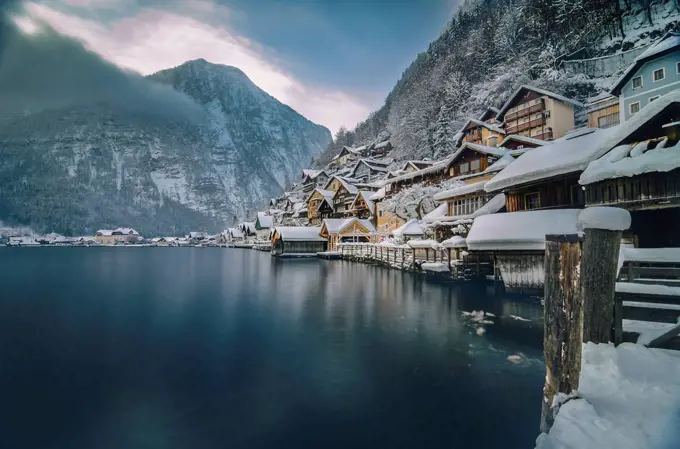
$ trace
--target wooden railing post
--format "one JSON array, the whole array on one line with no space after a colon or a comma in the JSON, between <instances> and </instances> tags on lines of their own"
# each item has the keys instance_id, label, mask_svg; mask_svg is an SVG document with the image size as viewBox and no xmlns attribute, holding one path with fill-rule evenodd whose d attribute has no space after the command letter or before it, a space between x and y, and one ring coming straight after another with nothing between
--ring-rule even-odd
<instances>
[{"instance_id":1,"label":"wooden railing post","mask_svg":"<svg viewBox=\"0 0 680 449\"><path fill-rule=\"evenodd\" d=\"M544 354L546 365L546 377L544 389L540 430L547 433L552 425L554 419L552 407L553 398L558 393L569 394L578 389L581 364L583 322L583 311L580 284L580 260L581 252L579 235L575 234L568 235L546 235L544 301Z\"/></svg>"},{"instance_id":2,"label":"wooden railing post","mask_svg":"<svg viewBox=\"0 0 680 449\"><path fill-rule=\"evenodd\" d=\"M626 210L612 207L593 207L584 210L579 217L579 223L585 234L581 266L581 295L583 299L584 317L583 342L606 343L617 340L615 326L615 286L618 275L618 263L622 231L629 228L631 223L630 213Z\"/></svg>"}]
</instances>

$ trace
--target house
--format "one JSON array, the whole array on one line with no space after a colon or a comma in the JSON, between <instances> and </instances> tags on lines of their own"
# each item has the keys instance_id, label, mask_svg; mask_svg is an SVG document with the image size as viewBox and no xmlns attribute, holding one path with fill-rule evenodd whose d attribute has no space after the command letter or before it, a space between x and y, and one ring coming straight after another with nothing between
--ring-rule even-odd
<instances>
[{"instance_id":1,"label":"house","mask_svg":"<svg viewBox=\"0 0 680 449\"><path fill-rule=\"evenodd\" d=\"M385 140L375 144L376 145L369 146L368 150L369 150L371 157L383 157L393 150L393 146L389 140Z\"/></svg>"},{"instance_id":2,"label":"house","mask_svg":"<svg viewBox=\"0 0 680 449\"><path fill-rule=\"evenodd\" d=\"M102 244L106 244L127 243L138 242L141 238L137 231L131 228L117 228L113 230L98 230L95 234L95 242Z\"/></svg>"},{"instance_id":3,"label":"house","mask_svg":"<svg viewBox=\"0 0 680 449\"><path fill-rule=\"evenodd\" d=\"M604 93L594 98L586 105L588 117L588 128L606 128L620 124L620 115L619 98L606 93Z\"/></svg>"},{"instance_id":4,"label":"house","mask_svg":"<svg viewBox=\"0 0 680 449\"><path fill-rule=\"evenodd\" d=\"M242 232L245 240L249 237L257 235L256 234L255 223L253 222L243 222L238 225L238 229Z\"/></svg>"},{"instance_id":5,"label":"house","mask_svg":"<svg viewBox=\"0 0 680 449\"><path fill-rule=\"evenodd\" d=\"M226 243L231 242L240 241L244 240L244 235L242 231L236 228L228 228L228 229L224 231L224 235Z\"/></svg>"},{"instance_id":6,"label":"house","mask_svg":"<svg viewBox=\"0 0 680 449\"><path fill-rule=\"evenodd\" d=\"M435 161L431 166L418 170L400 174L389 179L385 180L385 195L392 195L403 189L419 183L434 184L448 178L448 163L450 158L440 161Z\"/></svg>"},{"instance_id":7,"label":"house","mask_svg":"<svg viewBox=\"0 0 680 449\"><path fill-rule=\"evenodd\" d=\"M425 232L417 219L413 219L403 224L403 225L392 231L393 236L404 241L415 239L423 239L425 236Z\"/></svg>"},{"instance_id":8,"label":"house","mask_svg":"<svg viewBox=\"0 0 680 449\"><path fill-rule=\"evenodd\" d=\"M255 223L255 230L258 231L264 230L268 230L273 227L273 216L269 215L264 212L258 212L257 217Z\"/></svg>"},{"instance_id":9,"label":"house","mask_svg":"<svg viewBox=\"0 0 680 449\"><path fill-rule=\"evenodd\" d=\"M499 146L507 149L513 157L517 157L527 151L544 145L549 142L542 140L533 138L528 136L524 136L517 134L513 134L507 136L499 145Z\"/></svg>"},{"instance_id":10,"label":"house","mask_svg":"<svg viewBox=\"0 0 680 449\"><path fill-rule=\"evenodd\" d=\"M353 201L350 206L350 212L356 217L362 219L368 219L373 220L375 216L375 211L376 211L374 202L370 198L374 192L363 190L359 190L356 194Z\"/></svg>"},{"instance_id":11,"label":"house","mask_svg":"<svg viewBox=\"0 0 680 449\"><path fill-rule=\"evenodd\" d=\"M314 257L317 253L326 251L328 244L327 240L320 235L321 227L284 227L278 226L272 229L272 244L271 255L278 257Z\"/></svg>"},{"instance_id":12,"label":"house","mask_svg":"<svg viewBox=\"0 0 680 449\"><path fill-rule=\"evenodd\" d=\"M369 200L373 202L375 209L376 216L375 217L376 228L378 233L386 234L398 228L406 222L404 219L387 210L382 202L386 197L386 190L384 186L376 192L369 196Z\"/></svg>"},{"instance_id":13,"label":"house","mask_svg":"<svg viewBox=\"0 0 680 449\"><path fill-rule=\"evenodd\" d=\"M410 173L424 169L431 166L435 163L433 161L419 160L407 160L404 164L400 170L401 174L406 173Z\"/></svg>"},{"instance_id":14,"label":"house","mask_svg":"<svg viewBox=\"0 0 680 449\"><path fill-rule=\"evenodd\" d=\"M336 251L339 243L346 243L350 242L355 243L359 242L368 243L375 241L376 229L369 220L354 218L342 219L327 219L323 220L320 232L320 235L328 240L328 251Z\"/></svg>"},{"instance_id":15,"label":"house","mask_svg":"<svg viewBox=\"0 0 680 449\"><path fill-rule=\"evenodd\" d=\"M662 96L680 88L680 32L669 32L636 58L634 62L618 80L611 90L611 95L619 97L620 111L620 121L623 122L629 119L645 107Z\"/></svg>"},{"instance_id":16,"label":"house","mask_svg":"<svg viewBox=\"0 0 680 449\"><path fill-rule=\"evenodd\" d=\"M383 177L390 171L386 168L388 164L381 161L366 159L359 159L349 174L350 178L356 179L362 182L369 182L374 181Z\"/></svg>"},{"instance_id":17,"label":"house","mask_svg":"<svg viewBox=\"0 0 680 449\"><path fill-rule=\"evenodd\" d=\"M503 128L494 123L487 123L487 122L475 119L469 119L467 123L463 126L459 132L461 136L459 142L465 143L467 142L492 147L496 147L500 141L502 141L505 136L505 132Z\"/></svg>"},{"instance_id":18,"label":"house","mask_svg":"<svg viewBox=\"0 0 680 449\"><path fill-rule=\"evenodd\" d=\"M307 193L316 188L321 187L327 183L329 176L324 170L318 170L305 169L303 172L303 176L301 182L303 186L303 192Z\"/></svg>"},{"instance_id":19,"label":"house","mask_svg":"<svg viewBox=\"0 0 680 449\"><path fill-rule=\"evenodd\" d=\"M570 130L574 128L575 122L575 108L583 108L582 104L576 101L555 93L534 87L523 85L515 91L501 108L497 119L504 122L504 131L505 135L518 134L542 140L552 140L562 137Z\"/></svg>"},{"instance_id":20,"label":"house","mask_svg":"<svg viewBox=\"0 0 680 449\"><path fill-rule=\"evenodd\" d=\"M323 218L327 218L331 215L323 215L322 212L328 214L329 208L331 214L334 210L332 199L335 194L335 191L316 188L308 197L306 201L307 207L307 216L311 224L316 225L320 225ZM325 205L321 207L321 203L325 201Z\"/></svg>"},{"instance_id":21,"label":"house","mask_svg":"<svg viewBox=\"0 0 680 449\"><path fill-rule=\"evenodd\" d=\"M680 91L665 96L626 122L616 145L599 158L590 162L579 178L579 183L584 186L586 207L595 206L612 206L628 209L631 215L631 228L623 235L634 242L636 246L645 248L668 247L680 247L680 236L677 225L680 221ZM649 116L647 120L635 120L644 115ZM650 115L647 109L657 109Z\"/></svg>"},{"instance_id":22,"label":"house","mask_svg":"<svg viewBox=\"0 0 680 449\"><path fill-rule=\"evenodd\" d=\"M486 173L486 170L497 161L507 154L507 149L493 147L467 142L465 142L454 154L447 162L447 168L448 178L464 177L466 183L477 182L472 179L479 180L478 177L484 174L483 178L488 179L494 175L490 173Z\"/></svg>"},{"instance_id":23,"label":"house","mask_svg":"<svg viewBox=\"0 0 680 449\"><path fill-rule=\"evenodd\" d=\"M349 161L358 159L361 155L360 151L355 148L347 146L343 146L341 150L331 161L331 163L337 166L341 166L346 165Z\"/></svg>"},{"instance_id":24,"label":"house","mask_svg":"<svg viewBox=\"0 0 680 449\"><path fill-rule=\"evenodd\" d=\"M353 202L356 195L359 191L357 187L341 178L337 178L339 185L332 199L333 203L334 215L332 216L336 218L343 217L350 217L353 215L351 208Z\"/></svg>"},{"instance_id":25,"label":"house","mask_svg":"<svg viewBox=\"0 0 680 449\"><path fill-rule=\"evenodd\" d=\"M479 116L478 120L482 122L487 122L485 123L493 124L497 123L497 117L499 113L499 109L498 109L494 107L487 107L487 109Z\"/></svg>"}]
</instances>

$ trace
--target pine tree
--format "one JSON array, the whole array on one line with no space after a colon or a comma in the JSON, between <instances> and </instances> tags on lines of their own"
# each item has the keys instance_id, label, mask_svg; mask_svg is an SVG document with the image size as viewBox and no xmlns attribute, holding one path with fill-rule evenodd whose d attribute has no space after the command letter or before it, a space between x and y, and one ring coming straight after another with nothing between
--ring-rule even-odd
<instances>
[{"instance_id":1,"label":"pine tree","mask_svg":"<svg viewBox=\"0 0 680 449\"><path fill-rule=\"evenodd\" d=\"M445 104L440 108L433 132L433 152L435 157L438 157L452 153L455 147L455 136L456 132L453 127L450 108Z\"/></svg>"}]
</instances>

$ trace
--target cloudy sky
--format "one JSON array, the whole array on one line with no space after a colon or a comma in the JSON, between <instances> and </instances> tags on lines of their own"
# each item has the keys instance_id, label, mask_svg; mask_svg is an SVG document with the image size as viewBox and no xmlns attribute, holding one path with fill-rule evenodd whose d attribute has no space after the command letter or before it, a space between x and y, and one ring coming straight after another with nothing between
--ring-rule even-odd
<instances>
[{"instance_id":1,"label":"cloudy sky","mask_svg":"<svg viewBox=\"0 0 680 449\"><path fill-rule=\"evenodd\" d=\"M341 125L352 127L380 105L405 68L441 32L459 0L34 0L23 5L28 16L45 20L59 31L82 40L86 46L119 66L147 74L197 58L240 68L260 87L312 120L325 125L335 132Z\"/></svg>"}]
</instances>

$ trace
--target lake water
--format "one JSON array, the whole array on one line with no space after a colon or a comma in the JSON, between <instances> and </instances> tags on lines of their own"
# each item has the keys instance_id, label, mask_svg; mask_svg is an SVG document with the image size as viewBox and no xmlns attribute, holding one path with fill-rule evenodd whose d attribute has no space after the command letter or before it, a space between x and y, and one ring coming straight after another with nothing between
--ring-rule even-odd
<instances>
[{"instance_id":1,"label":"lake water","mask_svg":"<svg viewBox=\"0 0 680 449\"><path fill-rule=\"evenodd\" d=\"M482 288L442 285L391 269L341 261L275 260L266 253L241 249L205 248L0 248L0 447L4 449L58 449L391 448L530 448L538 433L543 380L541 305L525 301L492 297ZM497 315L479 336L478 325L460 312L482 309Z\"/></svg>"}]
</instances>

